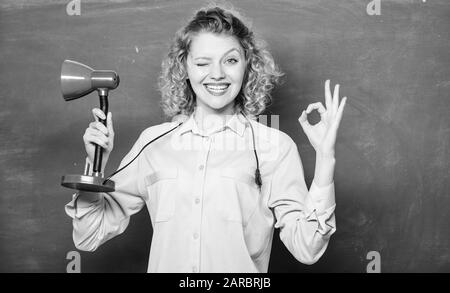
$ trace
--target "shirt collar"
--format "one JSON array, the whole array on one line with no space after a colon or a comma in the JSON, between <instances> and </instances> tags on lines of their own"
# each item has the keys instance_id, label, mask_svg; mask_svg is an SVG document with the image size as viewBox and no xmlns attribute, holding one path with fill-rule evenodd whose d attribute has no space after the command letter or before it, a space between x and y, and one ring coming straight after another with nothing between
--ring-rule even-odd
<instances>
[{"instance_id":1,"label":"shirt collar","mask_svg":"<svg viewBox=\"0 0 450 293\"><path fill-rule=\"evenodd\" d=\"M228 128L237 134L242 137L244 133L245 129L247 125L247 122L245 118L241 113L237 113L232 116L227 122L224 126L211 133L219 132L224 130L224 129ZM188 119L181 125L179 131L179 135L182 135L186 133L191 131L192 133L201 135L206 136L199 128L194 118L194 113L192 113Z\"/></svg>"}]
</instances>

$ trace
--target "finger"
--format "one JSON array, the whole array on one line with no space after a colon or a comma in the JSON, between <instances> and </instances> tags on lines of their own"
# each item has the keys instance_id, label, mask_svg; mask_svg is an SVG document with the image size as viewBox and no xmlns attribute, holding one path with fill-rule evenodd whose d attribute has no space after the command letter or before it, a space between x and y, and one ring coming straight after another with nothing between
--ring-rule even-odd
<instances>
[{"instance_id":1,"label":"finger","mask_svg":"<svg viewBox=\"0 0 450 293\"><path fill-rule=\"evenodd\" d=\"M101 109L97 108L94 108L92 111L93 114L96 121L99 121L99 119L103 119L102 120L106 119L106 117L104 113Z\"/></svg>"},{"instance_id":2,"label":"finger","mask_svg":"<svg viewBox=\"0 0 450 293\"><path fill-rule=\"evenodd\" d=\"M317 109L320 115L323 116L321 115L325 114L326 110L321 102L317 102L315 103L309 104L306 110L306 114L310 114L314 109Z\"/></svg>"},{"instance_id":3,"label":"finger","mask_svg":"<svg viewBox=\"0 0 450 293\"><path fill-rule=\"evenodd\" d=\"M105 141L101 139L98 137L93 137L92 139L92 143L94 143L100 146L105 149L109 148L108 147L108 145L107 141Z\"/></svg>"},{"instance_id":4,"label":"finger","mask_svg":"<svg viewBox=\"0 0 450 293\"><path fill-rule=\"evenodd\" d=\"M108 141L97 136L91 133L86 133L83 138L86 145L93 144L97 144L105 148L107 148L108 144Z\"/></svg>"},{"instance_id":5,"label":"finger","mask_svg":"<svg viewBox=\"0 0 450 293\"><path fill-rule=\"evenodd\" d=\"M330 82L330 80L327 80L325 83L325 98L326 108L329 110L331 110L332 106L332 102L330 90L329 86ZM326 93L328 92L329 94ZM328 91L327 89L328 87Z\"/></svg>"},{"instance_id":6,"label":"finger","mask_svg":"<svg viewBox=\"0 0 450 293\"><path fill-rule=\"evenodd\" d=\"M327 102L328 100L327 109L331 110L332 104L332 97L330 87L330 81L328 78L325 83L325 98Z\"/></svg>"},{"instance_id":7,"label":"finger","mask_svg":"<svg viewBox=\"0 0 450 293\"><path fill-rule=\"evenodd\" d=\"M109 138L102 132L97 129L87 129L85 134L86 134L88 138L93 137L97 137L101 139L109 142Z\"/></svg>"},{"instance_id":8,"label":"finger","mask_svg":"<svg viewBox=\"0 0 450 293\"><path fill-rule=\"evenodd\" d=\"M336 127L339 127L339 125L341 121L343 113L344 108L346 103L347 97L344 97L341 101L341 102L337 111L336 118Z\"/></svg>"},{"instance_id":9,"label":"finger","mask_svg":"<svg viewBox=\"0 0 450 293\"><path fill-rule=\"evenodd\" d=\"M107 136L109 135L109 132L107 128L104 124L100 122L96 122L96 128L100 131Z\"/></svg>"},{"instance_id":10,"label":"finger","mask_svg":"<svg viewBox=\"0 0 450 293\"><path fill-rule=\"evenodd\" d=\"M109 131L103 123L96 121L97 122L92 122L89 124L89 128L96 130L97 130L103 133L107 136L109 135Z\"/></svg>"},{"instance_id":11,"label":"finger","mask_svg":"<svg viewBox=\"0 0 450 293\"><path fill-rule=\"evenodd\" d=\"M96 144L106 149L108 148L108 143L109 145L107 138L105 137L96 136L92 134L88 134L86 137L86 141L87 143Z\"/></svg>"},{"instance_id":12,"label":"finger","mask_svg":"<svg viewBox=\"0 0 450 293\"><path fill-rule=\"evenodd\" d=\"M339 102L339 93L340 85L338 84L336 84L334 89L333 96L333 109L332 113L335 114L338 108Z\"/></svg>"},{"instance_id":13,"label":"finger","mask_svg":"<svg viewBox=\"0 0 450 293\"><path fill-rule=\"evenodd\" d=\"M298 120L304 130L310 126L309 121L307 119L307 114L305 110L304 110Z\"/></svg>"},{"instance_id":14,"label":"finger","mask_svg":"<svg viewBox=\"0 0 450 293\"><path fill-rule=\"evenodd\" d=\"M110 112L108 112L107 119L107 127L110 135L114 135L114 131L112 119L112 113Z\"/></svg>"}]
</instances>

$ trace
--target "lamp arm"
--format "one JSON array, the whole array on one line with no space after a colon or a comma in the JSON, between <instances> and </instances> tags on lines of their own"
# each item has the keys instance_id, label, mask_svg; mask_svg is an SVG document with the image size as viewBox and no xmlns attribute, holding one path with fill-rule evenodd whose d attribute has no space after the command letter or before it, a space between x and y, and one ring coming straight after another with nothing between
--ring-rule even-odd
<instances>
[{"instance_id":1,"label":"lamp arm","mask_svg":"<svg viewBox=\"0 0 450 293\"><path fill-rule=\"evenodd\" d=\"M103 153L103 148L100 146L96 144L95 147L95 152L94 156L93 169L94 176L101 176L102 159ZM108 89L98 89L99 98L100 102L100 107L103 112L104 112L106 116L108 113ZM101 123L106 126L106 119L100 119Z\"/></svg>"}]
</instances>

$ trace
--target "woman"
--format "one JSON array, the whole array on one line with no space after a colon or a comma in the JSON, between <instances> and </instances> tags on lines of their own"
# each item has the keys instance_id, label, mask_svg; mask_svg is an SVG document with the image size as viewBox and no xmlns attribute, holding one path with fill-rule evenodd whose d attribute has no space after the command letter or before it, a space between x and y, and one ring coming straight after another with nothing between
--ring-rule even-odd
<instances>
[{"instance_id":1,"label":"woman","mask_svg":"<svg viewBox=\"0 0 450 293\"><path fill-rule=\"evenodd\" d=\"M335 207L333 174L335 165L334 146L346 99L339 102L339 85L331 93L329 80L325 84L325 107L319 102L309 105L299 118L299 122L316 152L316 166L314 179L309 191L305 183L302 164L295 144L289 136L282 132L257 122L254 118L263 111L270 100L270 92L281 75L270 54L257 40L245 24L231 12L216 7L199 10L187 26L178 32L167 57L164 61L160 84L163 111L170 117L176 117L173 121L147 128L121 163L121 168L127 166L115 175L116 191L109 193L77 193L66 207L67 214L73 218L74 240L77 249L92 251L108 240L124 231L128 225L130 216L136 213L145 205L149 208L153 230L148 272L267 272L274 228L280 228L280 238L296 259L307 264L315 263L325 251L330 237L336 229L334 211ZM97 121L106 117L99 109L93 109L96 122L91 123L84 136L88 163L93 161L94 143L104 147L104 166L113 148L114 134L111 112L107 117L107 128ZM321 121L315 125L309 125L306 115L316 109L320 112ZM156 140L139 155L141 149L154 139Z\"/></svg>"}]
</instances>

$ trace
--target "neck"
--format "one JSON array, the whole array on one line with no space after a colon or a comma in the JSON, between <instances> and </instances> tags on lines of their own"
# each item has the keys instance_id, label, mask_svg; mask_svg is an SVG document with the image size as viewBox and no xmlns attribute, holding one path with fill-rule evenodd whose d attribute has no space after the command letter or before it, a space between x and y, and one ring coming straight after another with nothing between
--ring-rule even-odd
<instances>
[{"instance_id":1,"label":"neck","mask_svg":"<svg viewBox=\"0 0 450 293\"><path fill-rule=\"evenodd\" d=\"M234 107L227 108L223 111L216 111L213 109L208 110L200 106L196 106L194 113L194 118L198 127L204 132L208 133L213 130L225 125L228 121L235 113Z\"/></svg>"}]
</instances>

